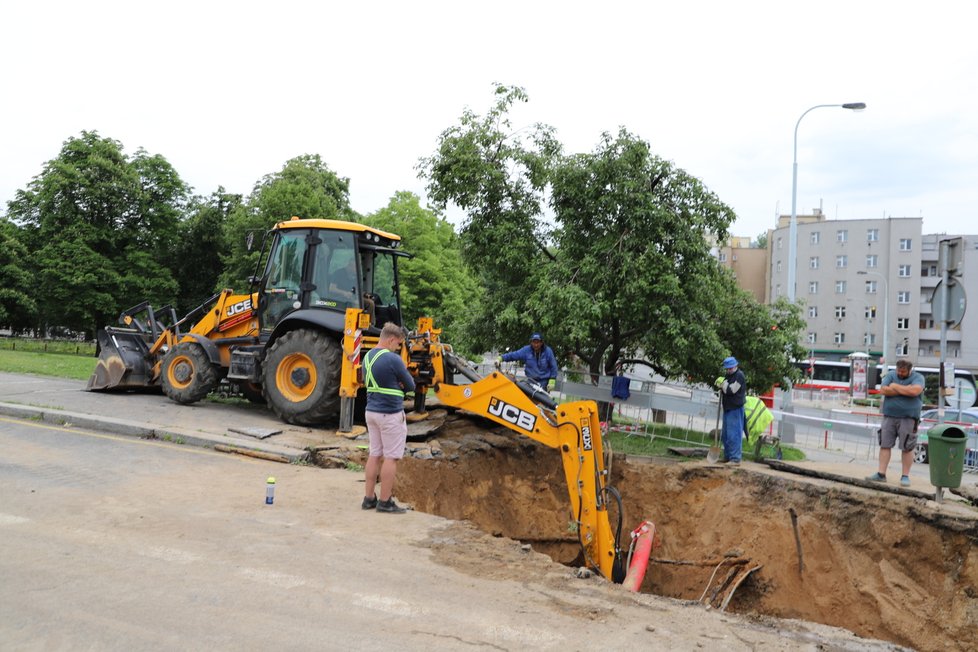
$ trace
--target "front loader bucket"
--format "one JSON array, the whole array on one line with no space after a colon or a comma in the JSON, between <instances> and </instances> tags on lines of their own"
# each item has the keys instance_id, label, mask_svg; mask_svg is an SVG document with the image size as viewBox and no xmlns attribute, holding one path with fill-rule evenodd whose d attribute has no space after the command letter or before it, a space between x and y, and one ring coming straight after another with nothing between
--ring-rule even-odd
<instances>
[{"instance_id":1,"label":"front loader bucket","mask_svg":"<svg viewBox=\"0 0 978 652\"><path fill-rule=\"evenodd\" d=\"M152 365L148 358L149 347L145 335L135 330L109 327L97 332L99 357L96 367L88 382L87 391L103 391L119 389L145 389L156 385L152 377Z\"/></svg>"}]
</instances>

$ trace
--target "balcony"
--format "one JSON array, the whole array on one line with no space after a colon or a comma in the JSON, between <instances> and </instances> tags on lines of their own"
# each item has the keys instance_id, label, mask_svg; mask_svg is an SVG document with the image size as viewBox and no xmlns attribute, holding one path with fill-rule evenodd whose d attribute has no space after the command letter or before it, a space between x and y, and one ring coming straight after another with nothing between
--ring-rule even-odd
<instances>
[{"instance_id":1,"label":"balcony","mask_svg":"<svg viewBox=\"0 0 978 652\"><path fill-rule=\"evenodd\" d=\"M920 329L919 334L919 341L923 343L928 340L939 344L941 337L939 328L934 328L932 329ZM949 343L956 342L960 343L962 339L962 335L960 329L949 329L947 332L947 340Z\"/></svg>"}]
</instances>

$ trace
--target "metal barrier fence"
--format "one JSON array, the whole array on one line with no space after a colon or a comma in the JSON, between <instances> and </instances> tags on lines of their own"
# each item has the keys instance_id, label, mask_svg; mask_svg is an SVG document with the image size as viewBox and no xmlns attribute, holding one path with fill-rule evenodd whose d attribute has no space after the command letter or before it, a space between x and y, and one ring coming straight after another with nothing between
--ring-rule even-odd
<instances>
[{"instance_id":1,"label":"metal barrier fence","mask_svg":"<svg viewBox=\"0 0 978 652\"><path fill-rule=\"evenodd\" d=\"M589 399L606 403L607 409L600 419L610 424L614 416L618 422L611 429L637 436L660 437L690 446L709 446L703 443L672 435L670 429L661 426L673 426L684 430L708 433L718 426L718 394L706 386L632 379L628 384L629 399L612 398L613 376L600 376L596 385L588 381L574 380L564 371L558 379L556 390L560 393L560 400ZM810 457L876 460L879 451L878 432L882 419L879 413L866 408L852 408L847 394L834 392L785 392L775 390L772 412L774 419L770 432L779 436L784 444L803 450ZM970 429L965 458L965 472L978 474L978 431Z\"/></svg>"},{"instance_id":2,"label":"metal barrier fence","mask_svg":"<svg viewBox=\"0 0 978 652\"><path fill-rule=\"evenodd\" d=\"M590 399L606 405L600 417L612 431L624 432L631 436L659 437L686 446L709 447L709 443L689 439L689 431L709 433L718 426L718 393L707 386L650 380L630 379L628 383L629 399L613 398L612 393L614 376L600 376L596 384L564 370L559 375L554 392L559 401ZM845 392L797 390L786 392L776 390L773 398L771 434L779 436L783 444L803 450L809 458L872 461L878 457L878 432L882 415L868 408L852 407ZM978 473L978 429L962 423L968 436L964 465L965 473ZM496 368L491 362L475 366L480 375L487 375ZM522 376L522 370L512 363L503 363L502 371ZM685 433L681 436L673 435L677 431Z\"/></svg>"}]
</instances>

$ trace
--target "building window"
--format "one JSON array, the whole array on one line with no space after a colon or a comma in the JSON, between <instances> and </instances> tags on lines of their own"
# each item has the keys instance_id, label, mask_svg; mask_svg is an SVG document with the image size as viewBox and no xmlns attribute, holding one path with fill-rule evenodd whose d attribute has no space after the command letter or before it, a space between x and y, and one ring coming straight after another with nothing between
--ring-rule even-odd
<instances>
[{"instance_id":1,"label":"building window","mask_svg":"<svg viewBox=\"0 0 978 652\"><path fill-rule=\"evenodd\" d=\"M911 276L911 265L900 265L898 269L898 276L900 277L907 278Z\"/></svg>"},{"instance_id":2,"label":"building window","mask_svg":"<svg viewBox=\"0 0 978 652\"><path fill-rule=\"evenodd\" d=\"M810 269L811 269L815 270L819 268L819 258L816 256L812 257L810 257Z\"/></svg>"},{"instance_id":3,"label":"building window","mask_svg":"<svg viewBox=\"0 0 978 652\"><path fill-rule=\"evenodd\" d=\"M814 332L808 332L808 336L807 339L808 343L813 344L817 343L817 334Z\"/></svg>"},{"instance_id":4,"label":"building window","mask_svg":"<svg viewBox=\"0 0 978 652\"><path fill-rule=\"evenodd\" d=\"M897 330L909 330L910 319L907 317L902 317L897 319Z\"/></svg>"},{"instance_id":5,"label":"building window","mask_svg":"<svg viewBox=\"0 0 978 652\"><path fill-rule=\"evenodd\" d=\"M778 273L782 272L782 262L779 260L776 265L776 270Z\"/></svg>"},{"instance_id":6,"label":"building window","mask_svg":"<svg viewBox=\"0 0 978 652\"><path fill-rule=\"evenodd\" d=\"M911 301L911 291L899 291L897 294L898 304L909 304Z\"/></svg>"},{"instance_id":7,"label":"building window","mask_svg":"<svg viewBox=\"0 0 978 652\"><path fill-rule=\"evenodd\" d=\"M782 285L778 284L775 291L775 296L778 297L782 296Z\"/></svg>"},{"instance_id":8,"label":"building window","mask_svg":"<svg viewBox=\"0 0 978 652\"><path fill-rule=\"evenodd\" d=\"M837 344L843 344L845 341L845 334L842 332L838 332L834 333L834 343Z\"/></svg>"},{"instance_id":9,"label":"building window","mask_svg":"<svg viewBox=\"0 0 978 652\"><path fill-rule=\"evenodd\" d=\"M719 262L724 263L726 262L726 257L727 259L726 253L719 253L718 258Z\"/></svg>"},{"instance_id":10,"label":"building window","mask_svg":"<svg viewBox=\"0 0 978 652\"><path fill-rule=\"evenodd\" d=\"M778 237L780 238L777 238L776 245L777 249L780 250L782 249L782 238Z\"/></svg>"},{"instance_id":11,"label":"building window","mask_svg":"<svg viewBox=\"0 0 978 652\"><path fill-rule=\"evenodd\" d=\"M874 268L878 267L878 255L867 255L866 260L866 268Z\"/></svg>"},{"instance_id":12,"label":"building window","mask_svg":"<svg viewBox=\"0 0 978 652\"><path fill-rule=\"evenodd\" d=\"M863 339L863 345L875 345L875 334L871 333L865 333Z\"/></svg>"},{"instance_id":13,"label":"building window","mask_svg":"<svg viewBox=\"0 0 978 652\"><path fill-rule=\"evenodd\" d=\"M816 281L811 281L809 284L809 294L817 294L818 290L818 282Z\"/></svg>"},{"instance_id":14,"label":"building window","mask_svg":"<svg viewBox=\"0 0 978 652\"><path fill-rule=\"evenodd\" d=\"M899 251L912 251L912 240L908 238L899 240Z\"/></svg>"},{"instance_id":15,"label":"building window","mask_svg":"<svg viewBox=\"0 0 978 652\"><path fill-rule=\"evenodd\" d=\"M906 356L908 353L909 344L907 340L904 340L898 344L896 350L896 355L901 356Z\"/></svg>"},{"instance_id":16,"label":"building window","mask_svg":"<svg viewBox=\"0 0 978 652\"><path fill-rule=\"evenodd\" d=\"M808 317L811 318L817 318L817 306L812 305L808 307Z\"/></svg>"},{"instance_id":17,"label":"building window","mask_svg":"<svg viewBox=\"0 0 978 652\"><path fill-rule=\"evenodd\" d=\"M835 286L837 294L846 294L846 281L842 280L836 282Z\"/></svg>"},{"instance_id":18,"label":"building window","mask_svg":"<svg viewBox=\"0 0 978 652\"><path fill-rule=\"evenodd\" d=\"M926 318L921 318L919 322L919 326L921 330L930 329L934 329L934 320Z\"/></svg>"},{"instance_id":19,"label":"building window","mask_svg":"<svg viewBox=\"0 0 978 652\"><path fill-rule=\"evenodd\" d=\"M867 320L876 318L877 311L876 306L867 306L864 312L864 316Z\"/></svg>"},{"instance_id":20,"label":"building window","mask_svg":"<svg viewBox=\"0 0 978 652\"><path fill-rule=\"evenodd\" d=\"M877 242L879 239L879 229L867 229L867 242Z\"/></svg>"},{"instance_id":21,"label":"building window","mask_svg":"<svg viewBox=\"0 0 978 652\"><path fill-rule=\"evenodd\" d=\"M814 245L815 245L819 244L820 236L820 232L816 231L814 231L810 233L810 243Z\"/></svg>"},{"instance_id":22,"label":"building window","mask_svg":"<svg viewBox=\"0 0 978 652\"><path fill-rule=\"evenodd\" d=\"M922 276L927 276L934 277L938 276L937 267L936 265L931 265L922 269Z\"/></svg>"},{"instance_id":23,"label":"building window","mask_svg":"<svg viewBox=\"0 0 978 652\"><path fill-rule=\"evenodd\" d=\"M837 242L842 243L847 242L847 234L848 234L847 230L837 230Z\"/></svg>"},{"instance_id":24,"label":"building window","mask_svg":"<svg viewBox=\"0 0 978 652\"><path fill-rule=\"evenodd\" d=\"M835 316L837 319L841 319L845 318L846 314L846 310L845 306L835 306Z\"/></svg>"},{"instance_id":25,"label":"building window","mask_svg":"<svg viewBox=\"0 0 978 652\"><path fill-rule=\"evenodd\" d=\"M865 292L869 294L875 294L877 291L877 281L865 281Z\"/></svg>"},{"instance_id":26,"label":"building window","mask_svg":"<svg viewBox=\"0 0 978 652\"><path fill-rule=\"evenodd\" d=\"M840 255L836 257L836 268L847 268L847 255Z\"/></svg>"}]
</instances>

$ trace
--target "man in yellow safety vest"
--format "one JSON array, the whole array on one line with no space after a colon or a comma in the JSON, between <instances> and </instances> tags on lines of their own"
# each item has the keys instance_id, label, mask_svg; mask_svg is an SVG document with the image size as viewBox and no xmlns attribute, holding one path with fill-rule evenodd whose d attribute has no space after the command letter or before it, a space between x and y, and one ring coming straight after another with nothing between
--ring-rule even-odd
<instances>
[{"instance_id":1,"label":"man in yellow safety vest","mask_svg":"<svg viewBox=\"0 0 978 652\"><path fill-rule=\"evenodd\" d=\"M364 357L364 368L367 399L365 414L369 440L368 460L365 466L365 494L362 504L364 510L372 509L386 513L404 513L406 509L396 504L393 497L393 490L396 474L397 461L403 456L406 444L407 426L404 410L404 393L414 391L415 384L402 359L398 354L405 340L404 329L389 321L383 327L377 347L368 352ZM379 501L375 493L378 474L380 479L380 496Z\"/></svg>"}]
</instances>

